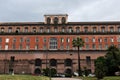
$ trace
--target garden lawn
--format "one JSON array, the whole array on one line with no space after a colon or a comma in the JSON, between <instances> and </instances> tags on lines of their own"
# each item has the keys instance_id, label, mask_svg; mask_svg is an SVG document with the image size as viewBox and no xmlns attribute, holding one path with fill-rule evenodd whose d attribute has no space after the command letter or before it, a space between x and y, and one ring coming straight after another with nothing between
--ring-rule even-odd
<instances>
[{"instance_id":1,"label":"garden lawn","mask_svg":"<svg viewBox=\"0 0 120 80\"><path fill-rule=\"evenodd\" d=\"M105 78L101 80L120 80L120 76L111 76L109 77L103 77ZM80 77L80 79L85 80L97 80L97 78L93 77Z\"/></svg>"},{"instance_id":2,"label":"garden lawn","mask_svg":"<svg viewBox=\"0 0 120 80\"><path fill-rule=\"evenodd\" d=\"M39 76L27 75L0 75L0 80L49 80L49 78L44 76Z\"/></svg>"}]
</instances>

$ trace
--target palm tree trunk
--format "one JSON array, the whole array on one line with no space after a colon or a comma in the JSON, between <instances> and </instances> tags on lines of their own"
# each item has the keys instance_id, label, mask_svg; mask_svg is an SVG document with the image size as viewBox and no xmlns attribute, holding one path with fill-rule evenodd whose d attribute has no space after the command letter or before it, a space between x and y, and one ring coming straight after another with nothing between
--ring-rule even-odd
<instances>
[{"instance_id":1,"label":"palm tree trunk","mask_svg":"<svg viewBox=\"0 0 120 80\"><path fill-rule=\"evenodd\" d=\"M80 61L80 56L79 49L79 45L78 47L78 73L79 75L77 76L81 76L81 72Z\"/></svg>"}]
</instances>

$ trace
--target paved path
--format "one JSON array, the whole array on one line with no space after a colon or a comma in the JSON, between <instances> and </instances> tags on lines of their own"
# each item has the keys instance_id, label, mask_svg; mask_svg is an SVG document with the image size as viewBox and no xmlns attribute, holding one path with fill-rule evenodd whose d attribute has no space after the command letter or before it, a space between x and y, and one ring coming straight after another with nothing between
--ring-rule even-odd
<instances>
[{"instance_id":1,"label":"paved path","mask_svg":"<svg viewBox=\"0 0 120 80\"><path fill-rule=\"evenodd\" d=\"M52 78L52 80L81 80L83 79L79 79L71 78Z\"/></svg>"}]
</instances>

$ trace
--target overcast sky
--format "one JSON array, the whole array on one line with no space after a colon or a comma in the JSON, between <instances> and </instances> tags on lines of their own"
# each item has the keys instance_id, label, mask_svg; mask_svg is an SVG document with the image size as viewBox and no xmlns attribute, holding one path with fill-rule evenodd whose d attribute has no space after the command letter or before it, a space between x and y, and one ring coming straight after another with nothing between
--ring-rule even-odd
<instances>
[{"instance_id":1,"label":"overcast sky","mask_svg":"<svg viewBox=\"0 0 120 80\"><path fill-rule=\"evenodd\" d=\"M102 21L120 21L120 0L0 0L0 22L43 22L44 20L43 14L67 14L69 15L68 20L74 22L81 22Z\"/></svg>"}]
</instances>

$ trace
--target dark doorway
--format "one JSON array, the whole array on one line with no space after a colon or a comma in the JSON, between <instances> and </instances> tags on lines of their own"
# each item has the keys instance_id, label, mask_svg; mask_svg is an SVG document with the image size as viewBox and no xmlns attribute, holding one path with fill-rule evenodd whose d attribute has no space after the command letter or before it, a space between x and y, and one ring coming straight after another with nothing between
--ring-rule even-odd
<instances>
[{"instance_id":1,"label":"dark doorway","mask_svg":"<svg viewBox=\"0 0 120 80\"><path fill-rule=\"evenodd\" d=\"M36 74L41 74L41 70L38 68L36 68L34 72Z\"/></svg>"}]
</instances>

